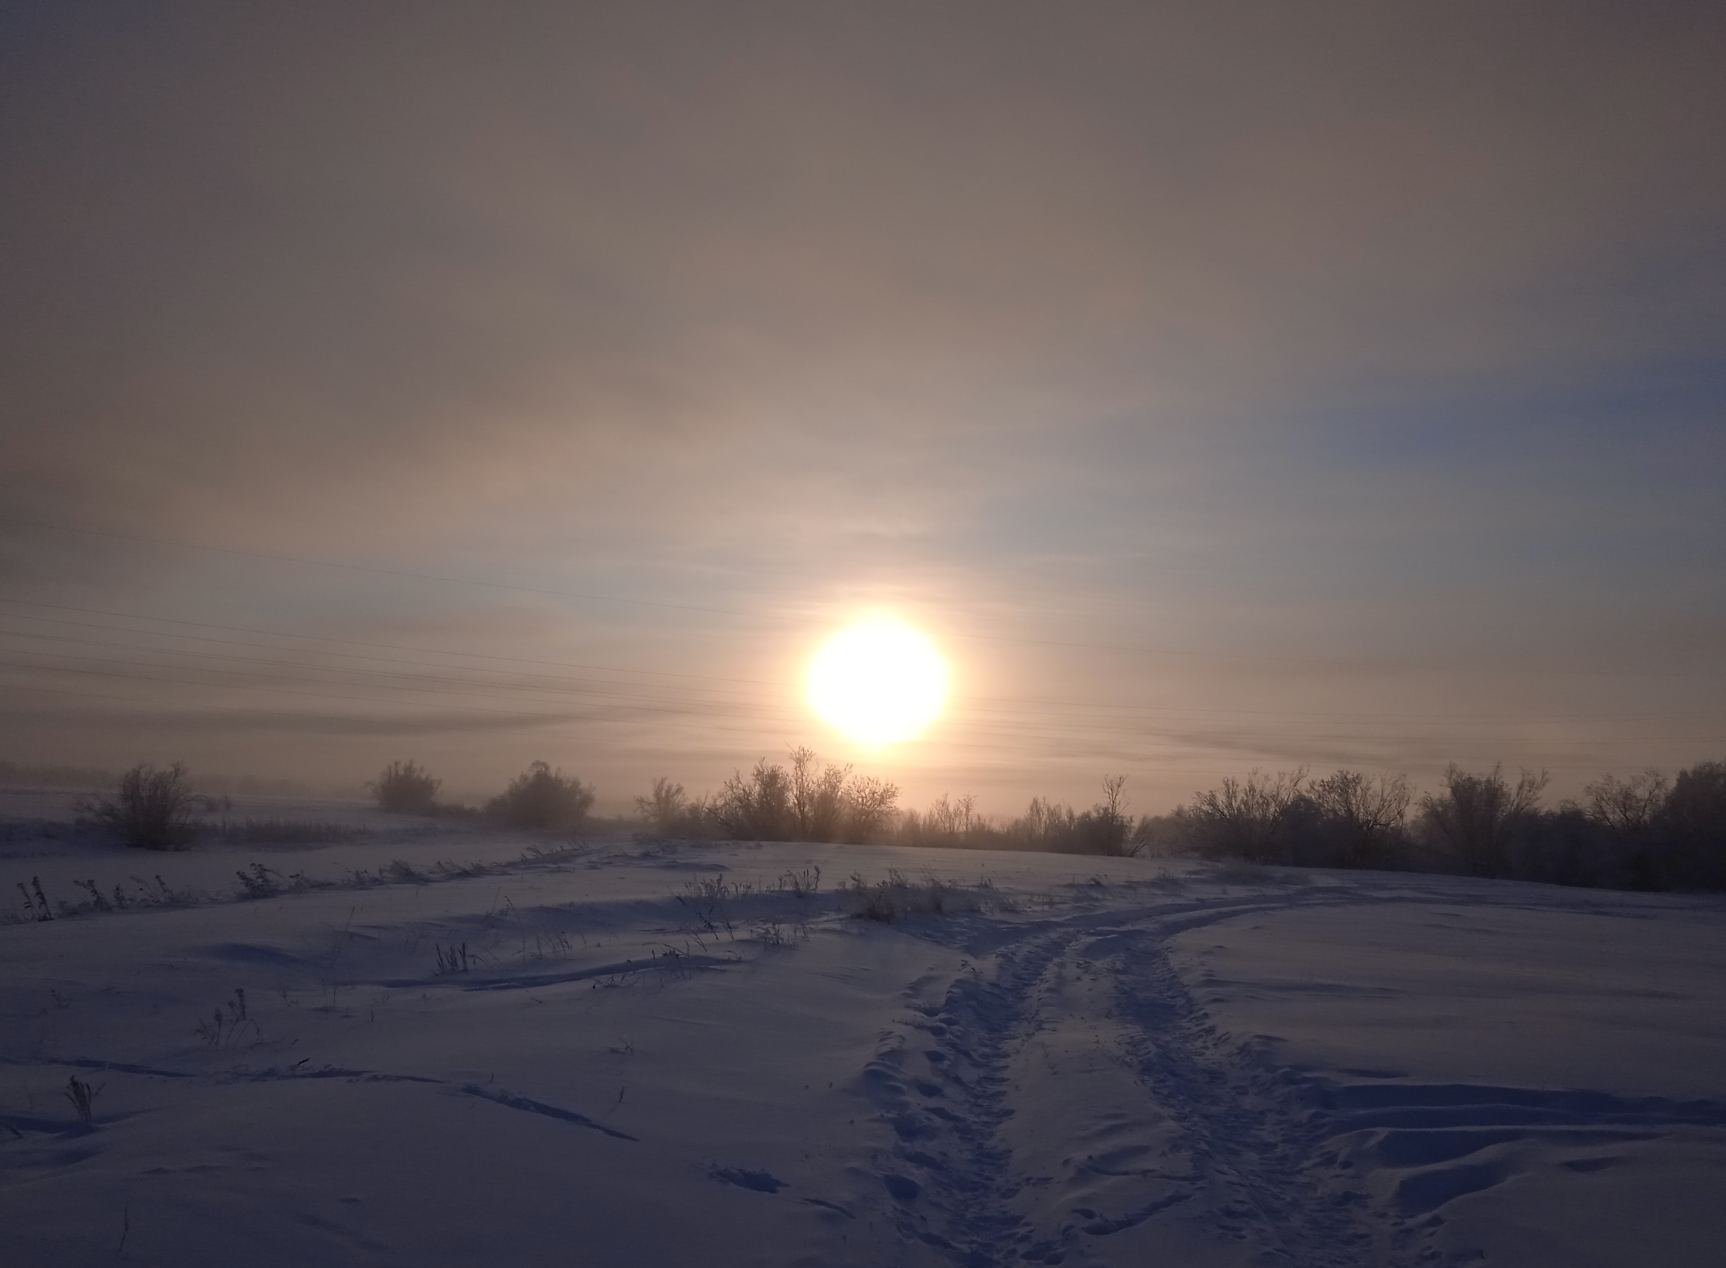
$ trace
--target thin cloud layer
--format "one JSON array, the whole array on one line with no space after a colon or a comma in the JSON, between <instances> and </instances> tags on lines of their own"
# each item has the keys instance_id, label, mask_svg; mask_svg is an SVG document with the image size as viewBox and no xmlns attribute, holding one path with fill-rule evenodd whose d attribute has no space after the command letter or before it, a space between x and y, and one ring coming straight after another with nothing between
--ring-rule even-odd
<instances>
[{"instance_id":1,"label":"thin cloud layer","mask_svg":"<svg viewBox=\"0 0 1726 1268\"><path fill-rule=\"evenodd\" d=\"M825 739L795 701L796 664L838 619L883 604L923 623L955 656L963 707L921 745L875 760L914 790L990 786L1004 803L1039 790L1085 797L1106 763L1170 798L1229 763L1523 761L1575 771L1694 760L1726 741L1726 696L1706 674L1726 623L1721 570L1723 137L1722 21L1706 6L1231 7L630 6L627 10L409 5L260 12L183 5L127 17L65 5L13 12L0 73L0 260L9 421L0 435L0 571L12 599L305 635L773 684L726 718L667 723L638 702L521 740L478 745L428 697L419 721L361 704L314 753L302 738L325 715L232 677L194 689L293 720L257 723L249 759L328 779L397 755L381 734L446 735L443 759L486 780L541 754L637 783L664 767L695 784L792 742ZM211 733L253 722L185 723L185 688L133 681L132 725L81 713L70 662L53 669L16 608L0 748L25 760L60 698L54 760L177 747L220 761ZM1445 710L1468 714L1445 753L1422 737ZM129 674L161 673L161 642L134 643ZM1111 731L1073 706L1148 710Z\"/></svg>"}]
</instances>

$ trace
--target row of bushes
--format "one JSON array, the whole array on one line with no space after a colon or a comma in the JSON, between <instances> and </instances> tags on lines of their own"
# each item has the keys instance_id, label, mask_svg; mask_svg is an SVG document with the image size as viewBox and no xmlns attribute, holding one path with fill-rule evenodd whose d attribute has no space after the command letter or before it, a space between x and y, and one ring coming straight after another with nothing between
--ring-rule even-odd
<instances>
[{"instance_id":1,"label":"row of bushes","mask_svg":"<svg viewBox=\"0 0 1726 1268\"><path fill-rule=\"evenodd\" d=\"M1610 775L1585 787L1584 799L1548 809L1539 804L1549 779L1545 772L1522 771L1513 782L1500 768L1470 773L1451 765L1439 791L1416 798L1406 776L1345 771L1313 781L1302 771L1226 779L1174 813L1167 838L1173 846L1210 858L1293 865L1411 869L1577 885L1650 890L1726 890L1726 762L1702 762L1670 779L1654 770L1624 780Z\"/></svg>"},{"instance_id":2,"label":"row of bushes","mask_svg":"<svg viewBox=\"0 0 1726 1268\"><path fill-rule=\"evenodd\" d=\"M749 774L736 773L712 796L690 800L681 785L661 777L636 805L642 817L663 835L1030 850L1113 856L1159 853L1284 865L1415 870L1629 889L1726 890L1726 762L1702 762L1670 779L1654 770L1624 780L1610 775L1586 787L1583 801L1542 807L1547 773L1522 771L1514 781L1498 766L1481 773L1449 767L1438 791L1417 797L1407 775L1343 770L1315 780L1304 770L1225 779L1167 816L1134 818L1127 813L1124 775L1104 778L1102 799L1086 811L1034 797L1025 814L999 824L976 812L974 797L942 797L925 811L898 808L894 784L854 774L850 766L824 767L809 749L798 748L787 767L762 759Z\"/></svg>"},{"instance_id":3,"label":"row of bushes","mask_svg":"<svg viewBox=\"0 0 1726 1268\"><path fill-rule=\"evenodd\" d=\"M899 808L895 784L823 762L800 746L785 765L761 759L749 773L736 772L712 795L690 799L682 785L662 776L636 804L641 819L664 836L1034 850L1112 856L1186 852L1210 859L1306 866L1408 869L1630 889L1726 889L1726 762L1702 762L1669 779L1652 770L1623 781L1610 775L1586 787L1583 801L1542 807L1547 774L1524 771L1512 782L1500 768L1470 773L1450 766L1438 791L1417 797L1406 775L1342 770L1315 780L1304 770L1228 778L1163 819L1128 815L1124 776L1105 777L1102 798L1086 811L1034 797L1025 814L1000 825L976 812L974 797L942 797L924 811ZM480 809L440 803L441 782L416 762L391 762L368 787L382 809L399 813L474 816L521 828L574 828L584 822L595 800L593 787L537 761ZM141 765L123 774L113 795L86 802L85 809L133 845L169 850L188 846L213 798L193 791L180 763L161 769Z\"/></svg>"},{"instance_id":4,"label":"row of bushes","mask_svg":"<svg viewBox=\"0 0 1726 1268\"><path fill-rule=\"evenodd\" d=\"M1125 776L1105 778L1103 799L1086 811L1034 797L1026 814L1000 827L975 811L975 797L940 798L925 811L900 810L894 783L856 774L851 766L825 766L814 752L804 747L791 750L788 766L761 759L749 773L735 772L714 795L690 799L682 785L664 777L654 779L649 795L635 799L640 818L667 837L747 839L1017 849L1124 856L1138 855L1152 841L1152 820L1135 820L1126 813ZM484 818L516 828L576 828L584 822L596 798L593 787L537 761L480 809L441 801L442 782L418 762L393 761L366 787L382 810L402 814ZM198 833L202 815L224 802L194 789L182 763L160 768L141 763L120 777L113 793L84 801L81 809L134 846L162 850L186 849Z\"/></svg>"},{"instance_id":5,"label":"row of bushes","mask_svg":"<svg viewBox=\"0 0 1726 1268\"><path fill-rule=\"evenodd\" d=\"M511 827L543 829L578 827L586 818L596 797L593 787L550 767L548 763L536 760L501 793L478 809L438 801L442 783L423 767L411 760L393 762L367 787L382 810L396 813L490 818Z\"/></svg>"},{"instance_id":6,"label":"row of bushes","mask_svg":"<svg viewBox=\"0 0 1726 1268\"><path fill-rule=\"evenodd\" d=\"M737 771L712 796L690 799L681 785L663 777L654 780L649 796L636 798L637 813L657 832L673 837L865 843L877 841L890 831L898 815L896 785L877 778L856 775L851 766L824 766L812 751L803 746L791 751L789 768L762 758L747 775Z\"/></svg>"},{"instance_id":7,"label":"row of bushes","mask_svg":"<svg viewBox=\"0 0 1726 1268\"><path fill-rule=\"evenodd\" d=\"M584 821L594 801L594 789L543 762L534 762L501 793L479 809L439 802L441 783L414 761L393 762L367 787L382 809L399 813L484 817L515 828L574 828ZM183 762L163 767L140 764L117 778L111 793L81 800L79 811L114 832L128 846L158 850L188 849L203 826L202 814L229 806L231 800L194 789Z\"/></svg>"},{"instance_id":8,"label":"row of bushes","mask_svg":"<svg viewBox=\"0 0 1726 1268\"><path fill-rule=\"evenodd\" d=\"M787 766L762 758L749 773L735 772L714 795L691 799L680 784L663 777L654 780L649 796L636 798L637 813L656 831L668 837L893 844L971 848L1000 848L1126 856L1141 853L1152 840L1152 820L1135 820L1126 813L1125 776L1105 777L1103 799L1086 811L1034 797L1027 814L999 827L975 810L974 796L941 797L925 811L899 808L896 784L856 773L850 765L827 766L807 747L792 749Z\"/></svg>"}]
</instances>

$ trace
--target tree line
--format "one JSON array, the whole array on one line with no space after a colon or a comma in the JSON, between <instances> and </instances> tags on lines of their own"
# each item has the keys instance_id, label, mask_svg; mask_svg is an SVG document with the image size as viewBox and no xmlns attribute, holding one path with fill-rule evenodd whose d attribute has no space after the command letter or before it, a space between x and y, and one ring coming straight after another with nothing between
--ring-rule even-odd
<instances>
[{"instance_id":1,"label":"tree line","mask_svg":"<svg viewBox=\"0 0 1726 1268\"><path fill-rule=\"evenodd\" d=\"M710 796L689 798L682 785L662 776L636 804L641 819L665 837L789 840L1028 850L1124 857L1158 854L1295 866L1412 870L1639 890L1726 890L1726 763L1708 760L1668 777L1653 769L1623 780L1611 774L1586 786L1582 800L1543 806L1548 773L1523 770L1512 780L1500 766L1471 773L1451 764L1436 791L1418 795L1406 774L1342 769L1315 779L1305 769L1225 778L1164 817L1131 816L1121 774L1104 777L1101 798L1087 810L1035 796L1024 814L999 822L976 811L974 796L942 796L925 810L901 809L893 783L856 775L850 766L824 766L809 748L797 748L786 766L762 758L749 773L737 772Z\"/></svg>"},{"instance_id":2,"label":"tree line","mask_svg":"<svg viewBox=\"0 0 1726 1268\"><path fill-rule=\"evenodd\" d=\"M1407 775L1345 769L1314 779L1305 769L1225 778L1164 817L1129 814L1125 775L1105 776L1098 801L1084 809L1034 796L1024 814L999 821L977 812L975 797L943 795L924 810L901 808L895 783L823 761L808 747L797 747L783 764L763 758L747 772L737 771L711 794L690 797L680 783L660 776L634 804L641 825L663 837L1030 850L1121 857L1156 854L1295 866L1433 871L1584 886L1648 890L1726 890L1726 762L1704 761L1668 777L1655 769L1624 779L1609 775L1586 786L1582 800L1543 806L1546 772L1448 769L1438 789L1418 796ZM596 801L594 787L536 760L500 793L477 808L440 802L441 782L415 761L394 761L367 786L380 808L395 813L475 817L526 829L580 829ZM195 836L198 812L213 807L178 764L160 769L140 764L120 778L112 794L84 803L86 811L131 844L159 849L186 848Z\"/></svg>"},{"instance_id":3,"label":"tree line","mask_svg":"<svg viewBox=\"0 0 1726 1268\"><path fill-rule=\"evenodd\" d=\"M1170 836L1179 846L1204 857L1301 866L1391 868L1600 887L1649 890L1726 890L1726 763L1710 760L1681 771L1672 779L1653 769L1623 780L1611 774L1586 786L1582 800L1545 808L1540 801L1549 781L1546 772L1521 771L1513 781L1500 767L1472 773L1450 765L1437 791L1416 797L1406 775L1342 771L1314 781L1302 770L1224 779L1218 788L1201 792L1171 817Z\"/></svg>"}]
</instances>

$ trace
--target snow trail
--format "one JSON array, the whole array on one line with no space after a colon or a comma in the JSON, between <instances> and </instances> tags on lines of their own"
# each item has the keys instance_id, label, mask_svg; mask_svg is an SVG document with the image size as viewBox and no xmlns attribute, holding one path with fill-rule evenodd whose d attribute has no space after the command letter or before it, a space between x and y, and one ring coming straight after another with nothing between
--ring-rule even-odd
<instances>
[{"instance_id":1,"label":"snow trail","mask_svg":"<svg viewBox=\"0 0 1726 1268\"><path fill-rule=\"evenodd\" d=\"M939 1006L924 1006L910 1023L915 1041L885 1044L864 1080L898 1139L881 1177L897 1208L901 1236L937 1248L966 1268L1024 1263L1131 1262L1143 1247L1156 1245L1159 1221L1179 1223L1177 1241L1218 1240L1226 1262L1311 1265L1321 1268L1392 1264L1390 1235L1369 1209L1369 1197L1346 1183L1348 1170L1318 1162L1326 1137L1313 1123L1312 1096L1302 1080L1273 1068L1254 1048L1218 1031L1168 960L1166 941L1176 932L1233 916L1326 899L1321 895L1224 897L1019 925L1005 943L999 922L982 919L919 932L942 941L966 934L993 948L993 974L976 965L954 982Z\"/></svg>"},{"instance_id":2,"label":"snow trail","mask_svg":"<svg viewBox=\"0 0 1726 1268\"><path fill-rule=\"evenodd\" d=\"M1622 1096L1584 1089L1421 1083L1391 1071L1355 1070L1326 1078L1281 1064L1263 1037L1230 1035L1209 1014L1170 957L1174 937L1217 922L1302 908L1431 904L1429 893L1370 893L1334 884L1321 889L1184 897L1027 922L980 915L917 927L917 936L979 951L939 1004L917 1007L906 1033L883 1045L866 1081L898 1141L880 1169L903 1238L931 1246L965 1268L1018 1264L1140 1263L1169 1254L1188 1264L1297 1265L1301 1268L1385 1268L1472 1260L1477 1252L1447 1248L1442 1233L1452 1200L1492 1190L1526 1170L1531 1160L1581 1176L1620 1165L1623 1156L1599 1152L1659 1139L1660 1133L1726 1125L1726 1101ZM1508 893L1480 905L1518 909L1527 899Z\"/></svg>"}]
</instances>

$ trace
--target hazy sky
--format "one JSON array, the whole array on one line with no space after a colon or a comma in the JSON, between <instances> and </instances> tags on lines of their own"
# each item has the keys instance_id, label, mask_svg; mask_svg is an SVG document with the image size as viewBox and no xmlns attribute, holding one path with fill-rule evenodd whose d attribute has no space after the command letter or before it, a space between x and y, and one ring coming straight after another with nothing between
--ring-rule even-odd
<instances>
[{"instance_id":1,"label":"hazy sky","mask_svg":"<svg viewBox=\"0 0 1726 1268\"><path fill-rule=\"evenodd\" d=\"M54 4L6 5L0 32L0 758L113 766L183 757L196 769L358 784L391 758L419 757L459 792L484 793L536 757L593 778L613 810L663 772L696 789L797 742L898 781L914 803L948 790L1007 813L1038 792L1088 803L1104 772L1128 773L1135 809L1154 810L1249 767L1394 767L1428 781L1448 763L1548 766L1563 793L1602 773L1726 754L1726 12L1710 3L1006 4ZM801 667L828 631L879 608L924 628L953 663L955 700L924 738L876 753L849 747L801 702Z\"/></svg>"}]
</instances>

